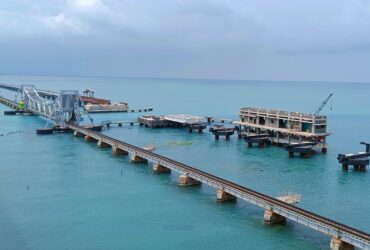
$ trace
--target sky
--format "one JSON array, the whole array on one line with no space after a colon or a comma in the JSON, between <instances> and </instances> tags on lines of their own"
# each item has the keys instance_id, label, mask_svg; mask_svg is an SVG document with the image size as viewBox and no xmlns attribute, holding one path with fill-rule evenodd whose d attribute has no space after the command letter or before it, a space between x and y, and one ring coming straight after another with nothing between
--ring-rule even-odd
<instances>
[{"instance_id":1,"label":"sky","mask_svg":"<svg viewBox=\"0 0 370 250\"><path fill-rule=\"evenodd\" d=\"M69 75L184 78L267 80L334 81L370 82L370 1L365 0L186 0L0 0L0 74L31 75Z\"/></svg>"}]
</instances>

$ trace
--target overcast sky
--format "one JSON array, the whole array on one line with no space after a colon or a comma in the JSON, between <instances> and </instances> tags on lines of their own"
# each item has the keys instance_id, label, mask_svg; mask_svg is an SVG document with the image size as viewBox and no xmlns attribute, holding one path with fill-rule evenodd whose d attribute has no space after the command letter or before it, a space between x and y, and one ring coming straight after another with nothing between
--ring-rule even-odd
<instances>
[{"instance_id":1,"label":"overcast sky","mask_svg":"<svg viewBox=\"0 0 370 250\"><path fill-rule=\"evenodd\" d=\"M0 74L94 75L111 76L231 79L288 80L361 81L370 82L370 1L365 0L196 0L0 0Z\"/></svg>"}]
</instances>

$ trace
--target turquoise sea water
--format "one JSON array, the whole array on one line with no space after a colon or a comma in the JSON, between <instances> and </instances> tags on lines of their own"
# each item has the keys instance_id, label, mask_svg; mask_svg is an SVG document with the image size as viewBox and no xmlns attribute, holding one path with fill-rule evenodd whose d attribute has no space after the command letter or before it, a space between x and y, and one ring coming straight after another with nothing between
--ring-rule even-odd
<instances>
[{"instance_id":1,"label":"turquoise sea water","mask_svg":"<svg viewBox=\"0 0 370 250\"><path fill-rule=\"evenodd\" d=\"M0 106L0 172L0 239L3 249L254 249L328 249L330 238L290 221L284 226L267 226L262 224L263 210L240 200L233 204L217 204L215 200L215 190L206 186L191 188L179 188L176 183L177 175L153 175L150 165L129 165L127 157L112 157L109 149L99 149L95 143L86 143L81 139L68 134L37 136L35 130L46 125L38 117L2 116L6 106ZM10 83L31 83L42 89L59 90L93 88L97 96L108 97L114 101L127 101L132 108L154 106L154 114L189 113L199 115L210 115L221 118L237 118L240 107L247 106L272 108L308 112L313 111L330 92L334 93L333 109L328 105L323 113L328 115L330 133L328 155L318 154L309 159L289 158L283 148L249 149L234 136L230 141L217 141L207 132L200 135L196 133L190 134L181 129L146 129L139 126L107 129L103 133L139 146L156 145L156 152L267 194L273 196L287 190L302 194L301 207L366 231L370 231L369 198L370 184L369 173L343 172L336 159L337 153L363 151L360 141L370 140L370 111L368 104L370 85L355 83L335 83L190 80L63 77L1 76L0 81ZM136 119L140 114L101 114L92 116L95 121ZM11 97L15 95L2 90L1 94ZM191 142L191 145L181 145L181 142Z\"/></svg>"}]
</instances>

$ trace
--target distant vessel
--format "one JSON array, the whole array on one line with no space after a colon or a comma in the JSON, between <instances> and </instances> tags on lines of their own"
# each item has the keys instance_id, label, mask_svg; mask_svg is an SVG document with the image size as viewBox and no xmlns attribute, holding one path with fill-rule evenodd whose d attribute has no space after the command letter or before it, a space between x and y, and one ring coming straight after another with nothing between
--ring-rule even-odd
<instances>
[{"instance_id":1,"label":"distant vessel","mask_svg":"<svg viewBox=\"0 0 370 250\"><path fill-rule=\"evenodd\" d=\"M110 100L99 98L95 98L94 95L94 91L87 89L83 91L83 95L81 96L81 100L83 101L85 106L85 110L90 113L97 113L118 112L127 112L128 110L128 105L126 102L114 103L112 104Z\"/></svg>"}]
</instances>

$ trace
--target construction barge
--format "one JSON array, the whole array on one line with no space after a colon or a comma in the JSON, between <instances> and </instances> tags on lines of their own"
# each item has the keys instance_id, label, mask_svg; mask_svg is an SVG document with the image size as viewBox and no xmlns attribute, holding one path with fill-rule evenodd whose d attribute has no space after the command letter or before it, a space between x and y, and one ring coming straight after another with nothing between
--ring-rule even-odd
<instances>
[{"instance_id":1,"label":"construction barge","mask_svg":"<svg viewBox=\"0 0 370 250\"><path fill-rule=\"evenodd\" d=\"M83 91L83 95L81 96L80 97L83 103L84 103L85 109L88 113L101 113L122 112L128 112L129 107L127 103L126 102L114 103L112 104L110 100L105 99L101 98L97 98L94 96L95 92L89 89L87 89Z\"/></svg>"},{"instance_id":2,"label":"construction barge","mask_svg":"<svg viewBox=\"0 0 370 250\"><path fill-rule=\"evenodd\" d=\"M325 116L312 114L306 114L298 112L294 112L247 107L240 109L240 121L234 123L240 126L239 137L244 139L251 148L253 144L258 144L259 147L263 148L266 144L270 144L284 146L289 153L289 157L293 157L296 152L302 157L309 157L312 152L319 152L326 153L328 146L325 138L331 134L327 132L327 117Z\"/></svg>"}]
</instances>

